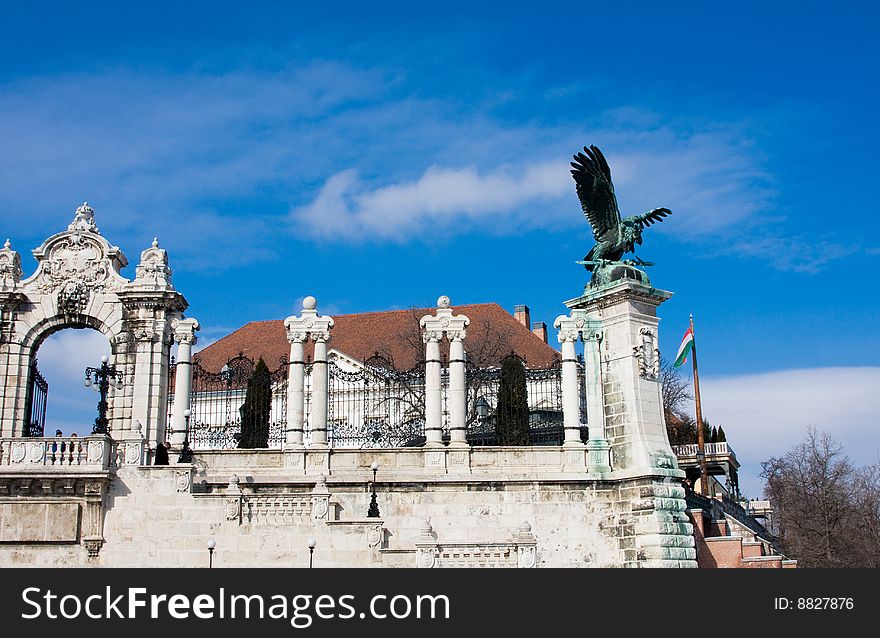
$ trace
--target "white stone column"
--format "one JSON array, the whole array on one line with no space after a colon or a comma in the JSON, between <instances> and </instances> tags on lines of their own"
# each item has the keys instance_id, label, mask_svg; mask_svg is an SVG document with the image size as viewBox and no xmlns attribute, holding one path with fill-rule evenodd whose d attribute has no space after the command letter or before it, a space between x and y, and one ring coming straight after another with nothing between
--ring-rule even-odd
<instances>
[{"instance_id":1,"label":"white stone column","mask_svg":"<svg viewBox=\"0 0 880 638\"><path fill-rule=\"evenodd\" d=\"M195 333L200 327L196 319L184 319L176 322L174 326L174 338L178 345L178 352L176 369L171 438L172 450L180 451L187 436L187 423L185 412L190 409L192 378L192 347L196 344L197 340Z\"/></svg>"},{"instance_id":2,"label":"white stone column","mask_svg":"<svg viewBox=\"0 0 880 638\"><path fill-rule=\"evenodd\" d=\"M290 351L288 375L288 399L285 447L302 448L304 439L304 383L305 377L304 344L307 334L300 332L289 332L288 337L290 344Z\"/></svg>"},{"instance_id":3,"label":"white stone column","mask_svg":"<svg viewBox=\"0 0 880 638\"><path fill-rule=\"evenodd\" d=\"M310 447L327 447L327 428L329 404L328 386L329 382L327 352L327 343L329 339L329 331L324 335L312 335L314 343L314 358L312 368L312 404L310 434Z\"/></svg>"},{"instance_id":4,"label":"white stone column","mask_svg":"<svg viewBox=\"0 0 880 638\"><path fill-rule=\"evenodd\" d=\"M449 379L450 385L448 397L450 416L450 446L467 446L466 416L467 402L466 375L466 366L464 345L465 331L447 332L450 343L449 370Z\"/></svg>"},{"instance_id":5,"label":"white stone column","mask_svg":"<svg viewBox=\"0 0 880 638\"><path fill-rule=\"evenodd\" d=\"M425 377L425 425L426 447L435 447L442 446L442 401L440 343L445 334L450 339L450 391L448 397L450 412L450 439L458 446L466 445L466 386L463 341L466 335L465 330L470 321L465 315L454 315L449 297L444 295L439 298L437 303L438 307L434 315L423 316L420 320L426 350Z\"/></svg>"},{"instance_id":6,"label":"white stone column","mask_svg":"<svg viewBox=\"0 0 880 638\"><path fill-rule=\"evenodd\" d=\"M314 296L308 296L303 299L302 315L289 317L284 321L291 347L288 394L287 447L292 449L302 447L303 443L305 397L304 392L305 375L304 352L304 343L310 337L314 344L314 356L311 374L312 402L311 407L311 421L309 425L310 446L319 448L328 446L327 428L329 403L328 346L331 336L330 332L334 322L330 316L320 316L317 311L317 302Z\"/></svg>"},{"instance_id":7,"label":"white stone column","mask_svg":"<svg viewBox=\"0 0 880 638\"><path fill-rule=\"evenodd\" d=\"M589 427L590 439L605 439L605 414L603 385L602 381L600 348L602 337L602 331L588 331L583 334L585 370L584 384L587 409L587 423Z\"/></svg>"},{"instance_id":8,"label":"white stone column","mask_svg":"<svg viewBox=\"0 0 880 638\"><path fill-rule=\"evenodd\" d=\"M425 383L425 425L426 447L442 446L442 397L441 378L440 339L443 333L427 332L423 336L426 346Z\"/></svg>"},{"instance_id":9,"label":"white stone column","mask_svg":"<svg viewBox=\"0 0 880 638\"><path fill-rule=\"evenodd\" d=\"M564 438L564 446L581 445L580 432L580 400L578 382L576 350L576 343L579 334L577 330L566 329L560 331L558 337L561 344L562 358L562 391Z\"/></svg>"}]
</instances>

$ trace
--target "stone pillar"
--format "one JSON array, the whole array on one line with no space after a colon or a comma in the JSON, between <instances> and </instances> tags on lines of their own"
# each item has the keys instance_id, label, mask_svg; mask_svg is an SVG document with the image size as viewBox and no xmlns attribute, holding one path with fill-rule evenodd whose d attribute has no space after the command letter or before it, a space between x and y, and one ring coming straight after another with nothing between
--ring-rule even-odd
<instances>
[{"instance_id":1,"label":"stone pillar","mask_svg":"<svg viewBox=\"0 0 880 638\"><path fill-rule=\"evenodd\" d=\"M465 330L447 332L450 343L449 370L449 379L450 385L448 398L450 414L450 446L467 446L466 413L467 401L465 352L463 342L465 335Z\"/></svg>"},{"instance_id":2,"label":"stone pillar","mask_svg":"<svg viewBox=\"0 0 880 638\"><path fill-rule=\"evenodd\" d=\"M187 436L187 420L184 412L190 409L192 378L192 348L198 340L195 333L200 327L196 319L184 319L176 322L174 326L174 338L178 345L178 352L176 369L171 438L172 450L179 452L182 448Z\"/></svg>"},{"instance_id":3,"label":"stone pillar","mask_svg":"<svg viewBox=\"0 0 880 638\"><path fill-rule=\"evenodd\" d=\"M312 406L310 432L310 447L327 447L327 428L329 404L328 388L329 382L327 352L327 343L329 339L329 332L325 335L313 335L314 347L314 357L312 369Z\"/></svg>"},{"instance_id":4,"label":"stone pillar","mask_svg":"<svg viewBox=\"0 0 880 638\"><path fill-rule=\"evenodd\" d=\"M425 425L426 447L442 446L442 397L440 347L439 343L442 333L426 332L423 336L426 346L425 381Z\"/></svg>"},{"instance_id":5,"label":"stone pillar","mask_svg":"<svg viewBox=\"0 0 880 638\"><path fill-rule=\"evenodd\" d=\"M450 413L450 439L458 446L466 445L466 386L463 342L466 336L465 329L470 321L465 315L454 315L449 298L444 295L437 300L438 307L434 315L423 316L420 320L426 350L425 389L425 425L426 447L435 447L442 446L442 400L440 343L445 334L450 341L450 390L448 398Z\"/></svg>"},{"instance_id":6,"label":"stone pillar","mask_svg":"<svg viewBox=\"0 0 880 638\"><path fill-rule=\"evenodd\" d=\"M312 389L311 422L309 426L309 443L311 447L324 448L328 445L327 429L329 402L328 349L327 345L331 337L330 331L335 322L331 317L318 315L316 298L308 295L303 301L301 316L291 316L284 320L291 346L287 412L288 416L286 448L293 449L302 447L304 423L304 343L310 337L314 345L314 355L311 373Z\"/></svg>"},{"instance_id":7,"label":"stone pillar","mask_svg":"<svg viewBox=\"0 0 880 638\"><path fill-rule=\"evenodd\" d=\"M592 473L606 473L611 471L609 456L609 446L605 438L605 400L601 379L601 364L599 345L602 339L601 324L591 319L581 310L573 310L570 316L559 316L554 323L559 332L559 340L562 345L563 365L562 373L563 407L565 434L564 447L583 447L580 431L580 389L577 377L576 342L580 339L584 342L585 358L585 394L587 417L590 438L586 445L588 454L587 470Z\"/></svg>"},{"instance_id":8,"label":"stone pillar","mask_svg":"<svg viewBox=\"0 0 880 638\"><path fill-rule=\"evenodd\" d=\"M580 401L578 383L576 348L576 343L578 336L578 331L568 329L559 331L558 338L561 344L562 356L562 393L564 436L564 446L581 445L580 434Z\"/></svg>"},{"instance_id":9,"label":"stone pillar","mask_svg":"<svg viewBox=\"0 0 880 638\"><path fill-rule=\"evenodd\" d=\"M288 404L285 443L284 447L299 448L303 446L304 436L304 385L305 375L304 344L307 334L300 332L288 332L288 338L290 345L290 352L288 376Z\"/></svg>"},{"instance_id":10,"label":"stone pillar","mask_svg":"<svg viewBox=\"0 0 880 638\"><path fill-rule=\"evenodd\" d=\"M677 469L677 463L668 442L659 387L659 352L657 348L657 307L673 294L652 287L642 272L630 267L622 267L614 271L616 278L596 287L588 286L584 295L566 302L576 320L583 320L585 326L600 326L601 338L586 339L587 373L586 383L588 405L602 405L604 409L605 436L611 447L612 464L615 470ZM594 438L594 420L599 418L598 409L591 407L588 421ZM597 401L600 389L602 401Z\"/></svg>"}]
</instances>

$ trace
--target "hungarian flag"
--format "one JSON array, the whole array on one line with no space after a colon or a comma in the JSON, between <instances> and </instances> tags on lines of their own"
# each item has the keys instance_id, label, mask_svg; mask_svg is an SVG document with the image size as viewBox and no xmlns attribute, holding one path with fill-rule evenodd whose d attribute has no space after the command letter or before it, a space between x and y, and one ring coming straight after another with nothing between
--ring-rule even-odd
<instances>
[{"instance_id":1,"label":"hungarian flag","mask_svg":"<svg viewBox=\"0 0 880 638\"><path fill-rule=\"evenodd\" d=\"M684 336L679 347L673 367L678 367L684 363L694 347L694 339L693 330L689 327Z\"/></svg>"}]
</instances>

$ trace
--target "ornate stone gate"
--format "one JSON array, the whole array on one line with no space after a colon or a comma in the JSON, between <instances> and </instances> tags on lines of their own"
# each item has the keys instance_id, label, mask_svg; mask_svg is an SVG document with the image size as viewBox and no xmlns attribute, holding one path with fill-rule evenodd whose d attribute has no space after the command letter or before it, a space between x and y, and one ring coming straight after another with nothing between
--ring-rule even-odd
<instances>
[{"instance_id":1,"label":"ornate stone gate","mask_svg":"<svg viewBox=\"0 0 880 638\"><path fill-rule=\"evenodd\" d=\"M119 274L128 262L122 251L104 239L95 223L93 209L85 203L80 206L67 230L54 235L33 251L38 264L35 273L23 280L20 256L7 240L0 252L0 376L3 380L0 397L0 437L28 436L29 407L28 402L31 367L40 344L51 334L66 328L88 328L97 330L107 337L111 346L111 360L123 373L122 387L110 389L108 415L111 436L117 440L146 437L150 449L165 438L168 364L175 331L188 305L183 295L173 288L166 250L159 248L157 239L142 253L132 281Z\"/></svg>"}]
</instances>

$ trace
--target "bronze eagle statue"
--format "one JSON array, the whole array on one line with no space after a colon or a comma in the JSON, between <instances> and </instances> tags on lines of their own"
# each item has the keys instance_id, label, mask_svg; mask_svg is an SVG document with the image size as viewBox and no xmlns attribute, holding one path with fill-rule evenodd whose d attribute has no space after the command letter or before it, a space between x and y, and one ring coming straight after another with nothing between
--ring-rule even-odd
<instances>
[{"instance_id":1,"label":"bronze eagle statue","mask_svg":"<svg viewBox=\"0 0 880 638\"><path fill-rule=\"evenodd\" d=\"M642 214L621 218L615 194L609 165L598 147L592 145L573 157L571 173L576 183L576 190L584 213L592 228L596 242L584 259L586 270L593 271L597 266L612 262L620 262L624 254L634 252L635 244L642 244L642 232L644 228L662 220L672 212L666 208L657 208ZM637 258L630 265L647 265Z\"/></svg>"}]
</instances>

